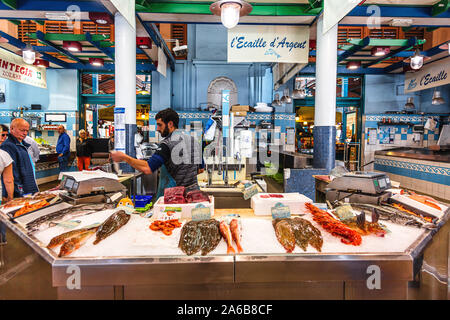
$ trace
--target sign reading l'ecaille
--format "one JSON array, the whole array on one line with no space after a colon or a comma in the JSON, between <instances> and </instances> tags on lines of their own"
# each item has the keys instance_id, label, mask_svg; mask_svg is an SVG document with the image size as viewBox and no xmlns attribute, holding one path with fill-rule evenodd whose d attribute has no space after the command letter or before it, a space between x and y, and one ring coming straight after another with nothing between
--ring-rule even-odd
<instances>
[{"instance_id":1,"label":"sign reading l'ecaille","mask_svg":"<svg viewBox=\"0 0 450 320\"><path fill-rule=\"evenodd\" d=\"M444 85L450 83L450 58L448 58L432 64L427 65L417 72L405 74L405 93L413 92Z\"/></svg>"},{"instance_id":2,"label":"sign reading l'ecaille","mask_svg":"<svg viewBox=\"0 0 450 320\"><path fill-rule=\"evenodd\" d=\"M46 69L42 67L38 67L24 63L21 57L0 48L0 77L18 82L23 83L42 88L47 88L46 79Z\"/></svg>"}]
</instances>

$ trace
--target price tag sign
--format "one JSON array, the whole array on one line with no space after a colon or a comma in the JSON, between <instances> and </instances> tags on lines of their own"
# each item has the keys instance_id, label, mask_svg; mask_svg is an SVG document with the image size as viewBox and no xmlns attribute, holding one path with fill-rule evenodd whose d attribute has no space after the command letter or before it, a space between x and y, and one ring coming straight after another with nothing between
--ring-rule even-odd
<instances>
[{"instance_id":1,"label":"price tag sign","mask_svg":"<svg viewBox=\"0 0 450 320\"><path fill-rule=\"evenodd\" d=\"M181 219L181 217L182 209L179 207L164 207L164 209L158 216L157 220L165 221L175 219Z\"/></svg>"},{"instance_id":2,"label":"price tag sign","mask_svg":"<svg viewBox=\"0 0 450 320\"><path fill-rule=\"evenodd\" d=\"M206 207L202 204L198 204L193 210L192 208L191 217L192 215L192 220L195 221L207 220L211 219L211 211L209 207Z\"/></svg>"},{"instance_id":3,"label":"price tag sign","mask_svg":"<svg viewBox=\"0 0 450 320\"><path fill-rule=\"evenodd\" d=\"M67 221L61 222L56 224L56 226L65 228L66 229L72 229L78 226L81 222L80 220L69 220L71 221Z\"/></svg>"},{"instance_id":4,"label":"price tag sign","mask_svg":"<svg viewBox=\"0 0 450 320\"><path fill-rule=\"evenodd\" d=\"M253 184L248 187L247 186L244 190L243 196L245 200L247 200L251 198L251 197L255 195L259 192L258 188L256 184Z\"/></svg>"},{"instance_id":5,"label":"price tag sign","mask_svg":"<svg viewBox=\"0 0 450 320\"><path fill-rule=\"evenodd\" d=\"M278 202L275 206L271 208L272 217L273 219L277 219L290 218L291 216L290 209L289 207L282 204L283 203Z\"/></svg>"}]
</instances>

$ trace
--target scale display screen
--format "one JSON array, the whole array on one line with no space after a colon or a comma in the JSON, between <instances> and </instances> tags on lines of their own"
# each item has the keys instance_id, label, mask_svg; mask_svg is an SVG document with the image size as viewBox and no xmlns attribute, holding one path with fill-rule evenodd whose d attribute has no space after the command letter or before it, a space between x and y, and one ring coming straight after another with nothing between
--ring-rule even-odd
<instances>
[{"instance_id":1,"label":"scale display screen","mask_svg":"<svg viewBox=\"0 0 450 320\"><path fill-rule=\"evenodd\" d=\"M73 190L75 193L77 191L79 184L79 182L75 182L73 185L72 191Z\"/></svg>"},{"instance_id":2,"label":"scale display screen","mask_svg":"<svg viewBox=\"0 0 450 320\"><path fill-rule=\"evenodd\" d=\"M377 180L379 181L379 185L381 189L385 188L387 186L386 181L384 178L382 179Z\"/></svg>"},{"instance_id":3,"label":"scale display screen","mask_svg":"<svg viewBox=\"0 0 450 320\"><path fill-rule=\"evenodd\" d=\"M73 179L66 179L65 184L64 186L66 190L70 190L72 189L75 182L75 180Z\"/></svg>"}]
</instances>

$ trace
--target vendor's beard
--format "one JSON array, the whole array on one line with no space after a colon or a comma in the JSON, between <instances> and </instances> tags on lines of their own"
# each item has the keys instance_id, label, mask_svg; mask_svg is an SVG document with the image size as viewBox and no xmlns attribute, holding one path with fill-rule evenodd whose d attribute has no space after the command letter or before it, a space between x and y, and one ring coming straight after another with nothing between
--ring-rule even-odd
<instances>
[{"instance_id":1,"label":"vendor's beard","mask_svg":"<svg viewBox=\"0 0 450 320\"><path fill-rule=\"evenodd\" d=\"M165 138L166 137L169 135L169 130L167 126L166 126L164 130L161 134L161 136Z\"/></svg>"}]
</instances>

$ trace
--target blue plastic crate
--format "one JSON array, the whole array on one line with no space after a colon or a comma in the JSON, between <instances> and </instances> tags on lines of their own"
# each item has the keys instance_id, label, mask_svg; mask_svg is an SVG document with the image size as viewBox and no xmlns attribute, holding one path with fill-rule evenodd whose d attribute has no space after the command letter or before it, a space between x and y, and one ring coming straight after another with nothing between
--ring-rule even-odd
<instances>
[{"instance_id":1,"label":"blue plastic crate","mask_svg":"<svg viewBox=\"0 0 450 320\"><path fill-rule=\"evenodd\" d=\"M142 208L144 207L152 201L153 196L151 195L136 195L135 206L137 208Z\"/></svg>"}]
</instances>

